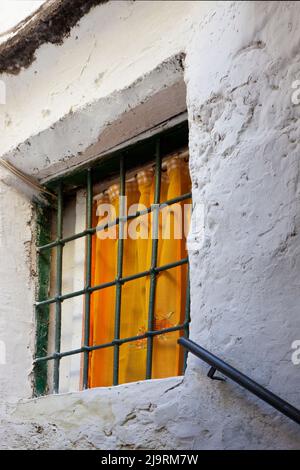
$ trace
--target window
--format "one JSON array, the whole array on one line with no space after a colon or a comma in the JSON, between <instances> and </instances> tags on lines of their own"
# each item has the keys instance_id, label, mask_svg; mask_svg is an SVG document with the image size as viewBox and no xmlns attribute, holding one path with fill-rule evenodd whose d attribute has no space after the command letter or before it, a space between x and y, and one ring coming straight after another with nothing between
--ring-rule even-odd
<instances>
[{"instance_id":1,"label":"window","mask_svg":"<svg viewBox=\"0 0 300 470\"><path fill-rule=\"evenodd\" d=\"M168 377L182 374L185 366L185 356L176 341L181 334L188 335L189 315L188 261L186 247L186 240L191 204L191 185L188 170L187 127L186 123L163 133L100 159L91 167L85 168L50 184L49 188L56 191L57 197L55 215L53 209L38 207L39 270L40 276L38 299L36 304L37 330L35 369L36 394L44 393L49 389L57 393L62 390L61 362L66 358L76 358L81 388L116 385L139 380ZM64 256L68 257L68 245L79 240L84 260L84 284L77 290L63 292ZM67 350L62 349L64 313L62 307L66 301L82 298L83 312L77 327L77 336L81 338L78 347ZM85 227L80 231L65 235L71 225L67 215L67 207L78 204L77 195L85 187ZM56 226L56 237L51 241L53 218Z\"/></svg>"}]
</instances>

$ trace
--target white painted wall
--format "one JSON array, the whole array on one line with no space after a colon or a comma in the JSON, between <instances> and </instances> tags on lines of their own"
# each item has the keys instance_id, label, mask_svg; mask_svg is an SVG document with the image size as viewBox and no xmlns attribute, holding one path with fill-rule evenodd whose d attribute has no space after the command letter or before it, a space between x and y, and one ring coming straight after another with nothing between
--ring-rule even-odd
<instances>
[{"instance_id":1,"label":"white painted wall","mask_svg":"<svg viewBox=\"0 0 300 470\"><path fill-rule=\"evenodd\" d=\"M155 89L151 88L148 73L171 54L184 50L187 54L185 76L187 86L190 129L190 154L194 201L204 203L205 211L204 244L191 253L192 314L191 337L227 360L299 408L300 368L291 363L291 342L300 338L299 311L299 213L299 106L291 104L292 84L299 72L299 34L297 30L300 14L297 2L222 2L211 4L202 15L202 4L188 5L185 10L194 9L192 21L176 11L185 7L174 1L174 15L167 14L166 2L139 2L129 4L113 2L92 12L83 21L85 36L93 36L94 18L100 19L100 10L110 15L110 20L121 17L123 29L106 39L111 48L111 37L125 38L126 26L132 55L139 50L139 58L128 65L128 57L116 61L116 68L108 71L101 86L106 94L106 109L109 116L117 116L121 106L122 112L163 86L165 75L168 86L172 83L169 66L159 68ZM27 375L31 364L33 325L33 288L26 248L30 246L32 214L29 201L11 186L12 182L5 177L0 183L2 228L0 287L2 293L0 334L9 339L8 366L1 368L0 396L2 401L0 440L2 448L62 448L259 449L299 448L300 436L298 427L230 382L220 383L206 379L207 367L191 356L185 377L151 381L29 400L30 384ZM77 112L64 118L63 127L46 128L65 113L52 98L50 115L41 123L16 122L3 139L4 152L31 135L41 132L17 153L9 156L32 171L33 162L40 170L62 158L70 144L74 144L71 153L77 153L79 143L73 132L92 119L91 106L80 107L79 81L74 78L72 99L61 87L66 106L74 103ZM68 42L61 48L41 47L37 62L18 77L8 79L31 82L35 67L58 60ZM82 139L85 147L94 142L105 119L88 134L86 125ZM33 114L44 105L39 88L30 103ZM146 42L139 48L134 33L136 25ZM95 77L86 70L82 79L86 85ZM122 82L108 80L112 74L124 77ZM103 95L93 95L95 110ZM116 47L109 52L117 56L122 52ZM60 74L55 83L62 85L64 75ZM132 81L138 79L138 86L126 88ZM44 98L49 92L44 82Z\"/></svg>"},{"instance_id":2,"label":"white painted wall","mask_svg":"<svg viewBox=\"0 0 300 470\"><path fill-rule=\"evenodd\" d=\"M74 27L62 46L49 44L43 45L36 53L36 61L26 70L17 76L0 75L0 79L6 83L7 93L7 105L0 109L0 118L4 131L1 141L0 155L6 154L27 139L30 141L11 153L10 159L19 167L36 173L50 164L77 154L98 139L100 133L108 123L129 109L128 102L133 107L163 87L168 77L161 78L158 69L155 77L151 77L149 83L140 87L138 82L134 91L129 88L136 82L159 66L166 59L185 49L191 35L194 22L198 22L204 13L214 5L210 2L178 1L174 2L164 1L129 1L115 0L91 10L80 22L80 27ZM168 81L177 81L171 68ZM67 133L72 134L72 138L60 138ZM127 88L128 92L118 93ZM82 108L81 114L75 112ZM32 141L31 136L37 137Z\"/></svg>"},{"instance_id":3,"label":"white painted wall","mask_svg":"<svg viewBox=\"0 0 300 470\"><path fill-rule=\"evenodd\" d=\"M0 409L8 402L13 402L22 397L29 397L31 393L30 373L32 366L32 357L34 341L34 315L33 310L35 278L34 276L35 260L33 249L34 217L31 205L22 193L17 192L2 180L7 176L5 170L0 169L0 215L1 219L0 232L0 291L1 295L0 312L0 341L4 342L6 349L6 364L0 364Z\"/></svg>"},{"instance_id":4,"label":"white painted wall","mask_svg":"<svg viewBox=\"0 0 300 470\"><path fill-rule=\"evenodd\" d=\"M9 31L16 26L22 21L37 10L46 0L1 0L0 9L1 14L0 21L0 43L8 39L13 33Z\"/></svg>"}]
</instances>

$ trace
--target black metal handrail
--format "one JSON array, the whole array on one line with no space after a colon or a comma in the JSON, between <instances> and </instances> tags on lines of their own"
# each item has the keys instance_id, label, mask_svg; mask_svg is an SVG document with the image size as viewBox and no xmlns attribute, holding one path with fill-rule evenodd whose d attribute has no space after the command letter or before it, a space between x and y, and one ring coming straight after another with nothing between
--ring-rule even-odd
<instances>
[{"instance_id":1,"label":"black metal handrail","mask_svg":"<svg viewBox=\"0 0 300 470\"><path fill-rule=\"evenodd\" d=\"M203 348L193 341L182 336L178 341L178 343L190 352L207 363L211 366L208 375L211 379L220 380L225 380L214 376L215 372L218 371L243 387L267 403L292 420L299 424L300 424L300 410L296 408L250 378L216 356Z\"/></svg>"}]
</instances>

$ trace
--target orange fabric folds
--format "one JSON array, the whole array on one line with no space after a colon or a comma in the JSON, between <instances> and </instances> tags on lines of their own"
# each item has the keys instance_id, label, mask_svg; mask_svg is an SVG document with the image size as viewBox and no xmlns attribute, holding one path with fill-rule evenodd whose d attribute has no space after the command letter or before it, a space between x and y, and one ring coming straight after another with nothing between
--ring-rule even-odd
<instances>
[{"instance_id":1,"label":"orange fabric folds","mask_svg":"<svg viewBox=\"0 0 300 470\"><path fill-rule=\"evenodd\" d=\"M155 307L153 329L158 330L178 326L184 322L187 279L187 264L161 271L157 276L156 281ZM157 261L157 266L163 266L186 258L186 205L191 205L189 200L163 207L159 212L159 235ZM121 294L120 333L121 339L142 335L148 330L148 321L150 281L149 275L123 283ZM125 223L125 234L123 254L123 277L129 276L150 270L151 264L153 219L151 213L146 213ZM91 305L90 345L97 345L111 342L114 338L116 286L93 291ZM97 285L112 281L116 278L118 235L118 225L107 229L98 231L93 240L93 256L92 285ZM182 374L183 360L182 354L177 344L177 340L182 331L159 334L153 338L152 378L161 378ZM146 379L147 338L142 338L135 341L130 341L120 345L119 356L119 384ZM134 178L126 182L126 206L127 216L150 207L154 200L154 171L150 168L138 171ZM181 157L171 157L164 165L161 181L161 202L175 198L190 191L190 181L187 163ZM89 387L110 386L113 380L113 347L107 347L90 352ZM112 185L106 192L98 197L95 209L95 223L99 228L119 215L119 193L117 185Z\"/></svg>"}]
</instances>

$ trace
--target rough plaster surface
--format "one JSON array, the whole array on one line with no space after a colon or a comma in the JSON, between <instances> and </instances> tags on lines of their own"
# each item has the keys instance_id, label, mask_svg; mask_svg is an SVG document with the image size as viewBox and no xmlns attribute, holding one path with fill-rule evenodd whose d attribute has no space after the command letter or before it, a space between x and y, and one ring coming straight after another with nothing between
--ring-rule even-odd
<instances>
[{"instance_id":1,"label":"rough plaster surface","mask_svg":"<svg viewBox=\"0 0 300 470\"><path fill-rule=\"evenodd\" d=\"M32 366L32 361L34 326L33 308L34 296L35 265L33 247L34 215L31 205L22 192L17 192L4 182L7 178L6 171L0 168L0 290L1 294L0 317L0 340L4 342L6 351L6 364L0 364L0 410L5 402L13 402L21 397L30 396L31 392L30 374Z\"/></svg>"},{"instance_id":2,"label":"rough plaster surface","mask_svg":"<svg viewBox=\"0 0 300 470\"><path fill-rule=\"evenodd\" d=\"M31 66L16 76L0 73L0 78L6 85L7 103L5 107L0 107L0 126L4 130L1 140L0 156L11 152L8 158L21 168L38 171L56 160L69 158L96 140L103 127L127 110L129 102L134 107L157 89L159 80L154 78L142 89L138 86L132 90L132 85L158 67L165 60L183 50L190 39L194 22L213 6L211 2L178 1L172 3L172 12L170 16L170 3L163 1L145 1L139 2L115 0L94 8L82 18L79 24L71 30L70 36L64 41L63 45L44 44L35 52L36 60ZM166 76L166 84L170 85ZM80 114L75 112L81 108ZM26 141L25 145L17 146ZM122 94L117 92L123 90Z\"/></svg>"},{"instance_id":3,"label":"rough plaster surface","mask_svg":"<svg viewBox=\"0 0 300 470\"><path fill-rule=\"evenodd\" d=\"M36 9L31 15L27 16L4 36L0 35L0 73L17 74L23 69L29 67L35 59L35 51L42 45L46 43L58 44L62 44L65 37L69 35L70 31L85 14L94 6L104 3L109 0L54 0L43 3L39 9L36 3ZM16 10L19 6L15 5Z\"/></svg>"},{"instance_id":4,"label":"rough plaster surface","mask_svg":"<svg viewBox=\"0 0 300 470\"><path fill-rule=\"evenodd\" d=\"M2 447L23 448L28 446L38 449L76 449L81 448L96 449L164 449L263 448L296 448L299 443L297 427L289 424L274 413L265 412L257 402L232 389L230 385L213 382L203 377L203 372L189 371L185 380L181 377L143 382L115 387L90 390L83 392L42 398L11 407L11 415L1 439Z\"/></svg>"},{"instance_id":5,"label":"rough plaster surface","mask_svg":"<svg viewBox=\"0 0 300 470\"><path fill-rule=\"evenodd\" d=\"M191 337L298 407L300 383L299 368L291 364L291 342L300 338L299 313L299 249L299 119L300 108L291 104L291 86L299 70L299 34L297 30L300 14L297 2L220 2L213 11L202 17L193 29L193 39L186 48L186 77L190 126L190 151L194 201L204 202L205 212L204 243L190 254L191 262L192 312ZM221 383L206 378L207 366L190 356L185 377L151 381L29 400L30 386L26 373L30 370L32 327L32 292L25 247L30 238L31 211L29 202L1 183L0 213L9 227L17 220L18 233L12 239L6 234L5 241L13 250L13 255L1 246L1 287L6 295L1 320L9 338L19 337L19 343L13 341L15 358L10 358L10 367L0 389L2 401L10 399L10 404L2 403L0 441L3 448L235 449L297 449L300 444L300 428L229 381Z\"/></svg>"}]
</instances>

